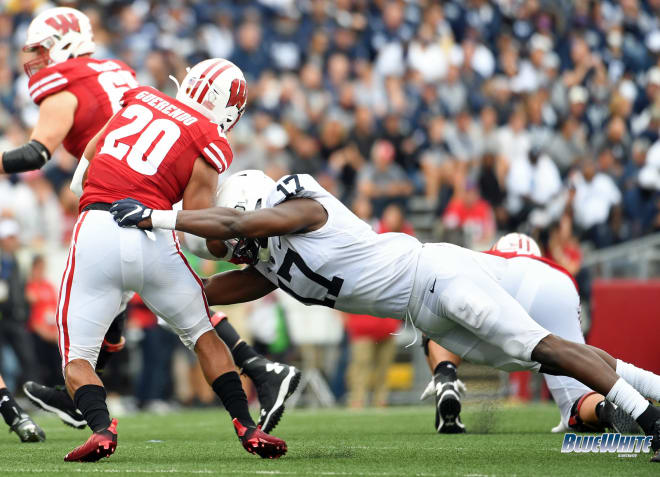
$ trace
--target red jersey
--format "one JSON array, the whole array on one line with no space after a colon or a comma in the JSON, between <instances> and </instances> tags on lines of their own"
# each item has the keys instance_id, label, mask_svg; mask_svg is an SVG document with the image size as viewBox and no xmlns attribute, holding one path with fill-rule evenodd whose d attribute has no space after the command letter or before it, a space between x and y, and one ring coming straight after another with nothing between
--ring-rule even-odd
<instances>
[{"instance_id":1,"label":"red jersey","mask_svg":"<svg viewBox=\"0 0 660 477\"><path fill-rule=\"evenodd\" d=\"M489 250L482 252L489 254L497 256L504 258L509 259L520 257L530 258L535 260L540 261L561 272L568 276L570 278L579 294L579 289L577 283L572 275L563 267L550 259L529 254L519 254L515 252L502 252L498 250Z\"/></svg>"},{"instance_id":2,"label":"red jersey","mask_svg":"<svg viewBox=\"0 0 660 477\"><path fill-rule=\"evenodd\" d=\"M29 95L38 106L47 96L66 90L76 96L78 103L72 127L63 141L64 148L77 158L81 157L87 144L93 137L120 108L120 101L124 92L138 86L134 71L123 62L116 60L100 60L87 57L77 57L42 69L29 78Z\"/></svg>"},{"instance_id":3,"label":"red jersey","mask_svg":"<svg viewBox=\"0 0 660 477\"><path fill-rule=\"evenodd\" d=\"M109 203L124 198L133 198L154 209L171 209L173 204L181 200L192 173L194 161L200 156L220 174L227 169L232 161L233 155L227 139L219 127L197 111L151 87L141 87L125 92L122 101L123 107L111 120L106 131L98 142L95 155L91 162L80 203L80 211L88 204L99 202Z\"/></svg>"}]
</instances>

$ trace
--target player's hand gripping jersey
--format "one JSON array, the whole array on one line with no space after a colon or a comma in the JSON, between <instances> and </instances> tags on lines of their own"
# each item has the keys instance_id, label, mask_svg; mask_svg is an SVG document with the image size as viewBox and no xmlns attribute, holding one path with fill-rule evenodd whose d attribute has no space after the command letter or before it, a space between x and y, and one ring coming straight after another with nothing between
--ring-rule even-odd
<instances>
[{"instance_id":1,"label":"player's hand gripping jersey","mask_svg":"<svg viewBox=\"0 0 660 477\"><path fill-rule=\"evenodd\" d=\"M228 141L217 125L195 110L172 98L150 87L140 87L126 92L122 100L123 107L112 119L103 136L99 139L95 155L91 163L80 204L81 211L88 204L99 202L109 203L125 197L131 197L155 209L171 209L172 205L182 199L183 193L191 175L196 158L203 157L219 174L228 168L233 157Z\"/></svg>"},{"instance_id":2,"label":"player's hand gripping jersey","mask_svg":"<svg viewBox=\"0 0 660 477\"><path fill-rule=\"evenodd\" d=\"M138 86L134 71L120 60L100 60L87 57L78 57L43 68L29 78L29 93L34 102L38 105L49 96L62 91L66 91L74 95L78 102L72 127L63 142L64 148L77 158L81 157L87 144L92 138L121 107L120 101L126 91Z\"/></svg>"},{"instance_id":3,"label":"player's hand gripping jersey","mask_svg":"<svg viewBox=\"0 0 660 477\"><path fill-rule=\"evenodd\" d=\"M413 284L418 254L423 245L414 237L396 233L376 234L371 227L356 216L331 194L324 189L309 175L299 174L283 177L266 196L264 207L273 207L286 200L297 198L311 198L319 202L325 209L328 215L327 222L320 229L310 232L269 238L270 262L256 264L257 269L273 283L297 299L307 304L317 304L351 312L383 317L404 318Z\"/></svg>"}]
</instances>

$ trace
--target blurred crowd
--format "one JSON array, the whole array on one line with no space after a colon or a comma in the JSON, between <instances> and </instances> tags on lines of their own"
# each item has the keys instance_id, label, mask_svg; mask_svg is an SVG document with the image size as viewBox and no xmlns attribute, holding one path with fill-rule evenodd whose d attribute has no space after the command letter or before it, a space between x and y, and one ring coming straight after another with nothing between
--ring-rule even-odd
<instances>
[{"instance_id":1,"label":"blurred crowd","mask_svg":"<svg viewBox=\"0 0 660 477\"><path fill-rule=\"evenodd\" d=\"M602 248L660 229L660 0L334 0L149 1L145 0L60 1L56 4L82 9L91 19L99 58L120 58L136 69L139 81L174 96L177 87L168 75L181 79L187 66L209 57L229 58L244 71L249 88L247 112L229 136L235 155L230 172L248 168L261 169L276 178L288 172L310 173L363 218L386 231L395 227L413 234L405 218L421 214L432 219L426 239L453 241L475 248L486 248L504 231L523 231L540 240L547 255L578 275L584 247ZM77 211L76 200L67 189L76 160L60 150L42 171L0 178L0 215L14 218L18 245L55 261L53 250L66 247ZM0 151L23 144L39 112L28 96L21 52L27 26L37 11L54 4L37 0L6 0L0 8ZM30 275L39 280L40 257L35 257Z\"/></svg>"}]
</instances>

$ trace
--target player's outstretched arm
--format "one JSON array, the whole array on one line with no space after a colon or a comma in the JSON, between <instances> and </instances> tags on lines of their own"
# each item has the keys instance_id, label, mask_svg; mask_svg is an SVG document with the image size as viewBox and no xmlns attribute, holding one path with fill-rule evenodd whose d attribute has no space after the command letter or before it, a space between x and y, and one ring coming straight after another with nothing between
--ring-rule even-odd
<instances>
[{"instance_id":1,"label":"player's outstretched arm","mask_svg":"<svg viewBox=\"0 0 660 477\"><path fill-rule=\"evenodd\" d=\"M241 270L233 270L214 275L207 279L205 285L205 292L210 306L219 305L227 305L252 301L262 297L273 291L277 287L273 284L253 267L249 266Z\"/></svg>"},{"instance_id":2,"label":"player's outstretched arm","mask_svg":"<svg viewBox=\"0 0 660 477\"><path fill-rule=\"evenodd\" d=\"M274 207L247 212L235 209L220 207L198 210L166 211L154 211L131 199L125 199L114 203L111 209L116 221L122 226L137 226L144 229L159 228L174 229L194 234L209 239L227 240L233 238L260 238L312 231L324 225L327 219L327 213L321 204L311 199L294 199L286 201Z\"/></svg>"},{"instance_id":3,"label":"player's outstretched arm","mask_svg":"<svg viewBox=\"0 0 660 477\"><path fill-rule=\"evenodd\" d=\"M66 90L46 98L41 102L39 110L39 117L28 143L9 151L5 151L0 162L0 173L19 173L39 169L48 161L55 150L62 142L72 127L77 106L77 98Z\"/></svg>"}]
</instances>

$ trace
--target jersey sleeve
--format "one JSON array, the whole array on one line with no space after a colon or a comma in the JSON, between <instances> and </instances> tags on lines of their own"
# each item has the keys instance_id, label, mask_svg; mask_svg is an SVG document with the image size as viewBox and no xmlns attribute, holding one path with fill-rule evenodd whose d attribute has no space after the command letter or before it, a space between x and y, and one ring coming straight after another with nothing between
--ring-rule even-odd
<instances>
[{"instance_id":1,"label":"jersey sleeve","mask_svg":"<svg viewBox=\"0 0 660 477\"><path fill-rule=\"evenodd\" d=\"M213 130L209 126L209 130L196 141L201 155L210 165L216 169L219 174L225 171L230 165L233 159L233 153L226 137L219 131Z\"/></svg>"},{"instance_id":2,"label":"jersey sleeve","mask_svg":"<svg viewBox=\"0 0 660 477\"><path fill-rule=\"evenodd\" d=\"M38 105L47 97L60 91L67 89L71 82L71 77L70 72L63 68L57 68L58 64L54 66L42 69L29 78L28 87L28 91L33 101Z\"/></svg>"}]
</instances>

